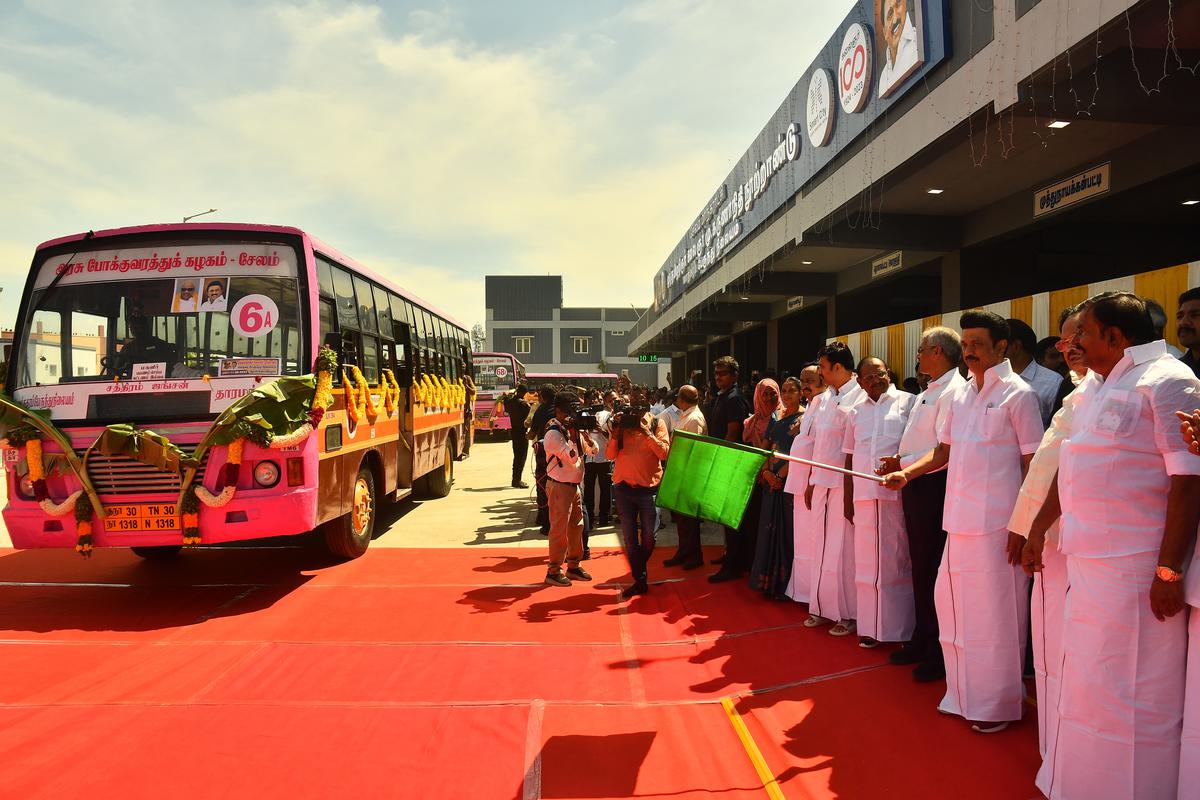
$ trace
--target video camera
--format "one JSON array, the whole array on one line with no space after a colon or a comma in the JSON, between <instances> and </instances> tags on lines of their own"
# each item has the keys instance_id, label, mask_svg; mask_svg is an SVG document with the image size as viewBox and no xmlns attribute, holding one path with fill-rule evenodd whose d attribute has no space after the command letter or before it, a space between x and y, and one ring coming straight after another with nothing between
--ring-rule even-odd
<instances>
[{"instance_id":1,"label":"video camera","mask_svg":"<svg viewBox=\"0 0 1200 800\"><path fill-rule=\"evenodd\" d=\"M596 414L605 407L601 406L589 406L584 408L575 408L570 415L567 422L568 427L578 431L594 431L599 429L599 422Z\"/></svg>"},{"instance_id":2,"label":"video camera","mask_svg":"<svg viewBox=\"0 0 1200 800\"><path fill-rule=\"evenodd\" d=\"M636 405L628 404L618 404L614 410L622 415L619 421L619 428L633 430L641 427L641 422L645 415L650 412L650 406L643 404Z\"/></svg>"}]
</instances>

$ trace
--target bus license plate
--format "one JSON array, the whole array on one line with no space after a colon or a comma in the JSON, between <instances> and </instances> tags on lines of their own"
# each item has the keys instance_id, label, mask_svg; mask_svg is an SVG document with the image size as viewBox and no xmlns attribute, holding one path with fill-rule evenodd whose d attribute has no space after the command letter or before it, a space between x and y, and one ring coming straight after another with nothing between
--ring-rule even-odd
<instances>
[{"instance_id":1,"label":"bus license plate","mask_svg":"<svg viewBox=\"0 0 1200 800\"><path fill-rule=\"evenodd\" d=\"M158 504L105 506L106 514L104 522L106 532L140 532L173 531L181 529L181 520L173 503Z\"/></svg>"}]
</instances>

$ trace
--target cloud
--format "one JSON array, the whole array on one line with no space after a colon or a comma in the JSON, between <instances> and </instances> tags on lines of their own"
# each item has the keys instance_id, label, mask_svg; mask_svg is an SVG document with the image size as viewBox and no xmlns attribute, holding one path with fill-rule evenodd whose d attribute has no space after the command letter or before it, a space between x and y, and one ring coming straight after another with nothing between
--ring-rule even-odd
<instances>
[{"instance_id":1,"label":"cloud","mask_svg":"<svg viewBox=\"0 0 1200 800\"><path fill-rule=\"evenodd\" d=\"M352 3L277 4L250 8L215 2L201 12L175 4L111 4L37 3L0 38L0 104L15 111L0 121L5 193L0 199L0 273L6 286L25 271L35 241L79 230L167 220L215 206L220 219L300 225L446 309L468 326L483 319L484 274L565 274L568 304L647 305L651 278L692 218L807 65L805 37L823 42L842 13L795 3L733 4L677 0L581 11L523 42L520 18L490 38L478 10L445 4L411 10ZM7 290L0 298L0 318L11 325L16 308Z\"/></svg>"}]
</instances>

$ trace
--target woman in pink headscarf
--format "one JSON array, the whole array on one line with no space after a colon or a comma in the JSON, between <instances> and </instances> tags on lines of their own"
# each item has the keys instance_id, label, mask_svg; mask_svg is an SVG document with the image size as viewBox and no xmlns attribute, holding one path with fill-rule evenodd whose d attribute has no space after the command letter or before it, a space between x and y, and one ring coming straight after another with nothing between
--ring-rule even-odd
<instances>
[{"instance_id":1,"label":"woman in pink headscarf","mask_svg":"<svg viewBox=\"0 0 1200 800\"><path fill-rule=\"evenodd\" d=\"M755 447L770 449L770 444L767 439L767 427L777 419L782 410L781 398L779 385L773 379L763 378L756 386L754 392L754 412L746 419L743 430L743 441Z\"/></svg>"}]
</instances>

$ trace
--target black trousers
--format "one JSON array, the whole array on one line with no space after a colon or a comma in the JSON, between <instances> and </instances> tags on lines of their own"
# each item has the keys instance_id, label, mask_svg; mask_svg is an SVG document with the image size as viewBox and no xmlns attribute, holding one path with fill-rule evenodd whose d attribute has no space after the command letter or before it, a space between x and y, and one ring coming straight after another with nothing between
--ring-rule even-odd
<instances>
[{"instance_id":1,"label":"black trousers","mask_svg":"<svg viewBox=\"0 0 1200 800\"><path fill-rule=\"evenodd\" d=\"M749 500L740 526L735 530L725 526L725 562L722 569L740 572L749 570L752 566L756 551L761 508L762 485L756 482Z\"/></svg>"},{"instance_id":2,"label":"black trousers","mask_svg":"<svg viewBox=\"0 0 1200 800\"><path fill-rule=\"evenodd\" d=\"M678 542L678 548L675 557L686 563L703 560L702 552L700 522L699 518L684 515L673 511L673 517L677 526Z\"/></svg>"},{"instance_id":3,"label":"black trousers","mask_svg":"<svg viewBox=\"0 0 1200 800\"><path fill-rule=\"evenodd\" d=\"M934 600L935 584L947 537L943 527L943 514L946 490L947 471L921 476L908 483L902 491L903 508L908 535L915 605L915 626L910 645L926 665L943 666L943 653L938 639L939 629Z\"/></svg>"},{"instance_id":4,"label":"black trousers","mask_svg":"<svg viewBox=\"0 0 1200 800\"><path fill-rule=\"evenodd\" d=\"M540 529L544 534L550 530L550 522L548 500L546 488L547 474L547 465L543 450L540 445L534 447L535 473L535 482L538 508L537 509L537 521Z\"/></svg>"},{"instance_id":5,"label":"black trousers","mask_svg":"<svg viewBox=\"0 0 1200 800\"><path fill-rule=\"evenodd\" d=\"M512 483L517 484L522 478L527 460L529 447L529 443L521 431L513 430L512 435L513 458L512 479Z\"/></svg>"},{"instance_id":6,"label":"black trousers","mask_svg":"<svg viewBox=\"0 0 1200 800\"><path fill-rule=\"evenodd\" d=\"M612 502L612 462L587 462L584 466L583 501L585 513L594 523L593 527L607 524L611 518ZM595 505L597 483L599 487L599 507Z\"/></svg>"}]
</instances>

